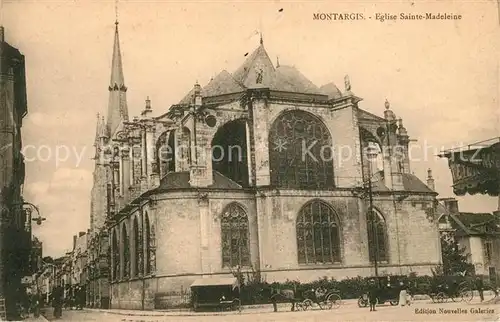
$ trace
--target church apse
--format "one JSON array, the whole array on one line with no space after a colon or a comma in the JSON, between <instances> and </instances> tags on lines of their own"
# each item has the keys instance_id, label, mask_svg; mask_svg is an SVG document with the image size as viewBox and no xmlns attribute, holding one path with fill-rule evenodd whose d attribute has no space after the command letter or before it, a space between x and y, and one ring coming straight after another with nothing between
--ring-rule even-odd
<instances>
[{"instance_id":1,"label":"church apse","mask_svg":"<svg viewBox=\"0 0 500 322\"><path fill-rule=\"evenodd\" d=\"M212 149L212 169L222 174L242 186L249 186L248 155L246 132L246 122L242 119L238 119L229 122L220 127L214 136L211 143Z\"/></svg>"}]
</instances>

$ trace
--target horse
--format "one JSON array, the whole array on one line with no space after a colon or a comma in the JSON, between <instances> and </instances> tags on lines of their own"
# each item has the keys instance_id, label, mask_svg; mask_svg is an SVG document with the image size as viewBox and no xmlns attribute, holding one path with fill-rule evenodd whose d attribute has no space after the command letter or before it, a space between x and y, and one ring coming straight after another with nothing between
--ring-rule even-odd
<instances>
[{"instance_id":1,"label":"horse","mask_svg":"<svg viewBox=\"0 0 500 322\"><path fill-rule=\"evenodd\" d=\"M279 284L275 283L271 284L265 283L262 287L260 291L261 296L270 300L273 305L274 312L277 312L277 303L280 302L291 303L291 311L295 311L295 305L296 301L295 294L295 290L287 288L283 289L279 289Z\"/></svg>"}]
</instances>

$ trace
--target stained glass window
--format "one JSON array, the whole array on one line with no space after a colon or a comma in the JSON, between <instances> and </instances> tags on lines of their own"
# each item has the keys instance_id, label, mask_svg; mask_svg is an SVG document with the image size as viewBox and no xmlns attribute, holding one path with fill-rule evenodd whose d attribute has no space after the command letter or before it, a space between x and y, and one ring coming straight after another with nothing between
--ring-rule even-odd
<instances>
[{"instance_id":1,"label":"stained glass window","mask_svg":"<svg viewBox=\"0 0 500 322\"><path fill-rule=\"evenodd\" d=\"M235 202L226 207L221 216L221 229L222 251L222 261L223 267L250 266L249 237L249 223L247 215L243 208Z\"/></svg>"},{"instance_id":2,"label":"stained glass window","mask_svg":"<svg viewBox=\"0 0 500 322\"><path fill-rule=\"evenodd\" d=\"M387 254L386 229L386 225L385 220L377 211L372 212L373 216L373 221L370 219L372 218L369 214L367 224L368 234L369 256L370 261L373 262L375 261L375 254L377 254L377 261L388 261ZM373 237L376 236L376 238Z\"/></svg>"},{"instance_id":3,"label":"stained glass window","mask_svg":"<svg viewBox=\"0 0 500 322\"><path fill-rule=\"evenodd\" d=\"M340 231L338 217L330 206L323 201L315 200L305 205L301 210L297 218L296 226L297 234L297 238L298 260L299 264L318 264L337 263L341 262Z\"/></svg>"},{"instance_id":4,"label":"stained glass window","mask_svg":"<svg viewBox=\"0 0 500 322\"><path fill-rule=\"evenodd\" d=\"M126 278L130 276L130 250L129 243L130 243L126 227L127 226L123 225L122 231L122 235L123 255L123 277Z\"/></svg>"},{"instance_id":5,"label":"stained glass window","mask_svg":"<svg viewBox=\"0 0 500 322\"><path fill-rule=\"evenodd\" d=\"M145 213L144 222L144 232L145 232L144 236L144 240L145 244L144 251L145 270L145 274L149 274L151 273L150 252L150 246L151 240L150 242L151 234L151 229L148 215L149 214Z\"/></svg>"},{"instance_id":6,"label":"stained glass window","mask_svg":"<svg viewBox=\"0 0 500 322\"><path fill-rule=\"evenodd\" d=\"M269 138L269 147L271 184L276 187L306 189L324 189L334 187L333 166L333 149L331 136L327 128L320 119L309 113L304 111L295 110L281 114L271 126Z\"/></svg>"},{"instance_id":7,"label":"stained glass window","mask_svg":"<svg viewBox=\"0 0 500 322\"><path fill-rule=\"evenodd\" d=\"M114 231L112 241L112 246L113 266L113 279L115 280L119 279L120 269L119 271L120 265L120 257L118 240L116 231Z\"/></svg>"},{"instance_id":8,"label":"stained glass window","mask_svg":"<svg viewBox=\"0 0 500 322\"><path fill-rule=\"evenodd\" d=\"M136 276L140 273L142 273L142 270L139 266L139 260L141 255L140 253L142 252L140 238L139 226L138 222L137 217L135 217L133 222L134 232L134 252L135 256L133 264L134 267L133 272L134 276Z\"/></svg>"}]
</instances>

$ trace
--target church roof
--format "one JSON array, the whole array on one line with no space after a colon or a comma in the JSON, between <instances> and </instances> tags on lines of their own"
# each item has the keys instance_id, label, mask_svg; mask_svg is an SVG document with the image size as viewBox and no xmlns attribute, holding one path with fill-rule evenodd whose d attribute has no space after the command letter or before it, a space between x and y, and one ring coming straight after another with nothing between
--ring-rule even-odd
<instances>
[{"instance_id":1,"label":"church roof","mask_svg":"<svg viewBox=\"0 0 500 322\"><path fill-rule=\"evenodd\" d=\"M342 95L341 91L338 88L333 82L331 82L329 83L324 85L319 88L320 93L328 96L329 99L333 99L340 98Z\"/></svg>"},{"instance_id":2,"label":"church roof","mask_svg":"<svg viewBox=\"0 0 500 322\"><path fill-rule=\"evenodd\" d=\"M235 80L244 87L249 88L255 87L258 72L262 71L262 76L261 87L270 87L275 70L275 69L262 43L260 45L245 61L232 75Z\"/></svg>"},{"instance_id":3,"label":"church roof","mask_svg":"<svg viewBox=\"0 0 500 322\"><path fill-rule=\"evenodd\" d=\"M290 66L281 65L276 69L270 89L280 91L299 93L316 94L322 94L319 88L315 85L294 67Z\"/></svg>"},{"instance_id":4,"label":"church roof","mask_svg":"<svg viewBox=\"0 0 500 322\"><path fill-rule=\"evenodd\" d=\"M402 179L403 183L404 191L416 193L435 193L424 183L416 176L414 174L406 173L402 173ZM374 176L379 178L379 180L373 182L372 186L372 190L376 192L387 192L392 191L384 184L382 171L377 172Z\"/></svg>"},{"instance_id":5,"label":"church roof","mask_svg":"<svg viewBox=\"0 0 500 322\"><path fill-rule=\"evenodd\" d=\"M253 53L248 56L241 66L231 74L225 70L220 73L203 88L200 94L204 97L211 97L242 92L247 89L258 88L268 88L275 91L308 94L324 95L331 99L342 97L340 90L332 83L327 84L319 88L299 71L295 67L283 65L275 67L272 62L262 43L261 43ZM192 101L192 97L195 89L191 89L178 104L181 105L189 105Z\"/></svg>"}]
</instances>

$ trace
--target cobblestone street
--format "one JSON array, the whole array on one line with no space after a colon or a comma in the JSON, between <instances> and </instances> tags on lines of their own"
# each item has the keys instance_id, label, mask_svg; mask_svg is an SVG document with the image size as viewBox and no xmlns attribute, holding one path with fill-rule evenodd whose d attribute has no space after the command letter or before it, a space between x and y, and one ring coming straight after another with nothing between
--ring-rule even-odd
<instances>
[{"instance_id":1,"label":"cobblestone street","mask_svg":"<svg viewBox=\"0 0 500 322\"><path fill-rule=\"evenodd\" d=\"M272 307L255 309L247 309L239 313L230 312L218 313L164 312L121 311L117 310L111 313L94 310L73 311L69 310L64 310L62 321L122 321L130 322L177 321L181 322L200 321L209 322L214 321L247 321L251 319L255 322L288 321L420 321L500 321L500 304L481 304L475 300L471 304L459 303L449 303L437 304L426 301L418 301L410 307L395 307L388 305L378 306L376 312L370 312L368 308L359 308L354 300L344 302L342 306L338 309L324 311L317 309L304 312L289 312L286 307L280 307L280 312L276 313L272 312ZM49 320L53 320L50 313L45 315ZM139 316L139 314L151 314L147 316Z\"/></svg>"}]
</instances>

